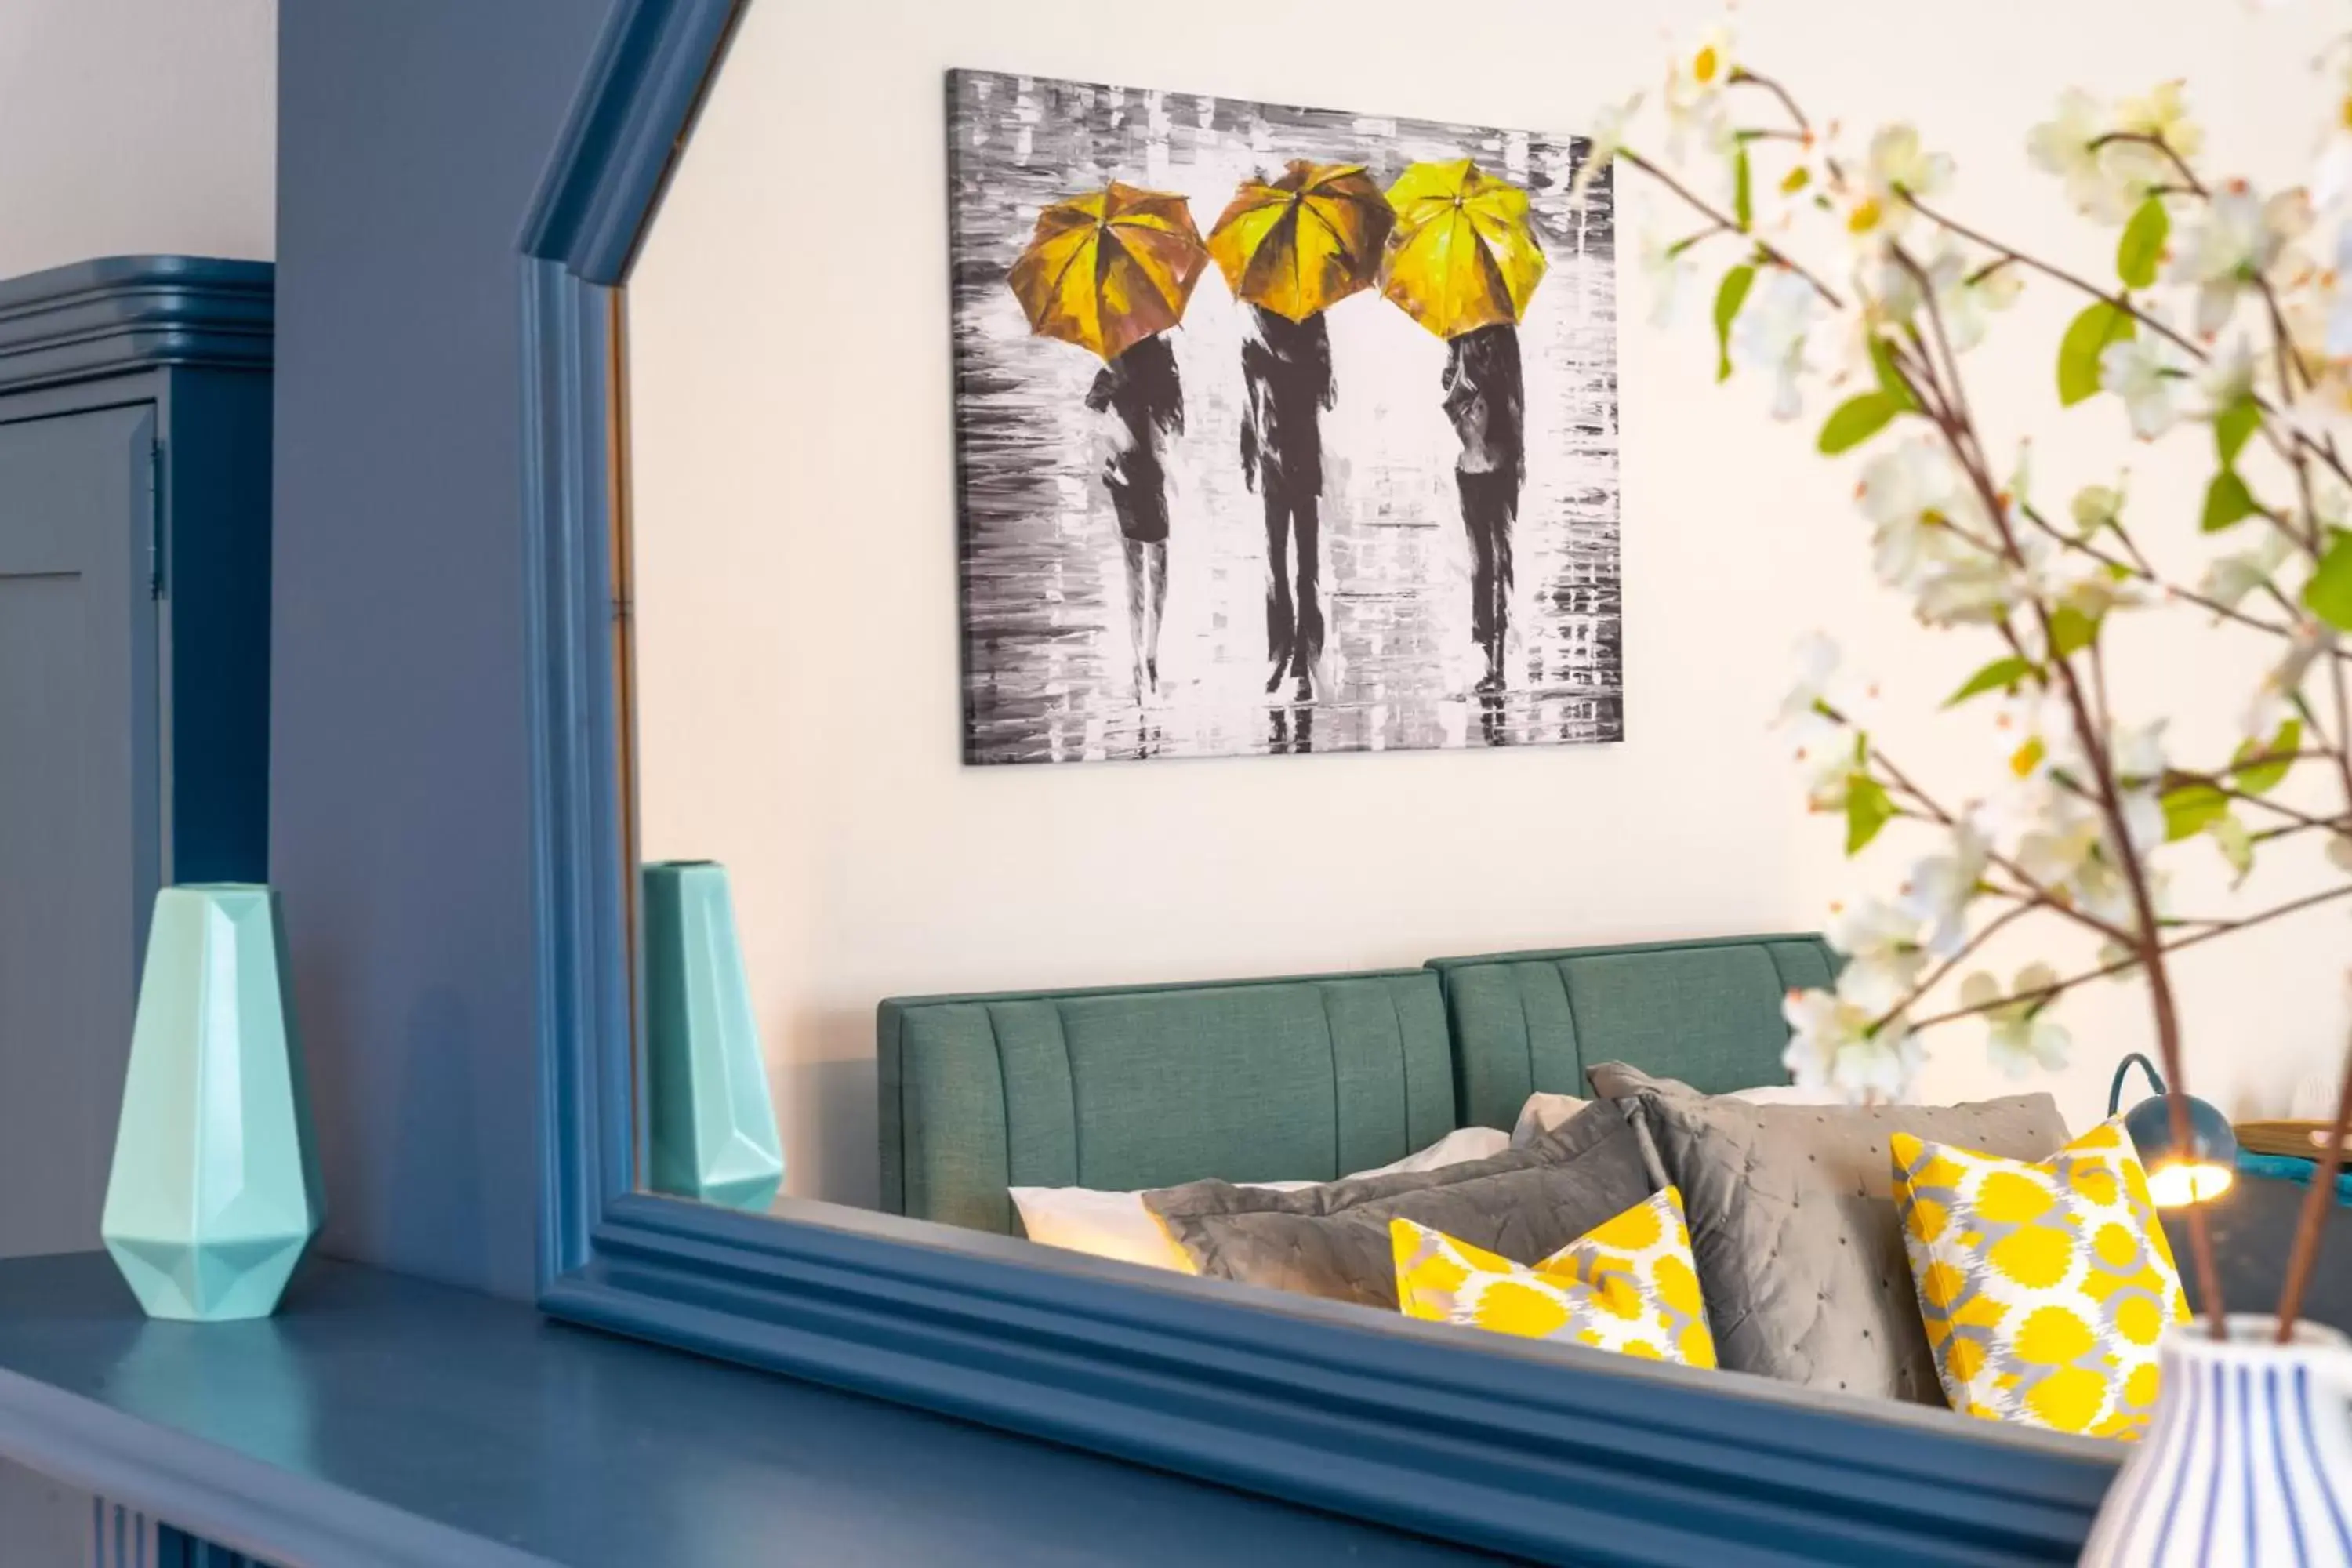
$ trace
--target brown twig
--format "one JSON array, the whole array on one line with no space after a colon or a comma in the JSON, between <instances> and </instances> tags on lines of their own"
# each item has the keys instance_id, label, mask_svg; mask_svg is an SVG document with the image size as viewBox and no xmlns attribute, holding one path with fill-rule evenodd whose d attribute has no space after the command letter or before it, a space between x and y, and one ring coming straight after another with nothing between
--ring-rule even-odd
<instances>
[{"instance_id":1,"label":"brown twig","mask_svg":"<svg viewBox=\"0 0 2352 1568\"><path fill-rule=\"evenodd\" d=\"M2086 144L2088 150L2095 152L2116 143L2134 143L2150 146L2163 153L2181 177L2186 193L2202 197L2210 194L2193 168L2179 153L2160 136L2150 132L2118 130L2101 134Z\"/></svg>"},{"instance_id":2,"label":"brown twig","mask_svg":"<svg viewBox=\"0 0 2352 1568\"><path fill-rule=\"evenodd\" d=\"M1811 122L1791 95L1777 81L1756 73L1744 67L1735 67L1727 79L1734 85L1752 85L1763 89L1776 97L1796 123L1804 140L1810 142L1811 135Z\"/></svg>"},{"instance_id":3,"label":"brown twig","mask_svg":"<svg viewBox=\"0 0 2352 1568\"><path fill-rule=\"evenodd\" d=\"M2323 1146L2303 1204L2278 1309L2277 1343L2293 1343L2294 1331L2317 1258L2329 1215L2336 1198L2337 1178L2344 1165L2347 1129L2352 1127L2352 1052L2347 1052L2347 1065L2330 1135Z\"/></svg>"},{"instance_id":4,"label":"brown twig","mask_svg":"<svg viewBox=\"0 0 2352 1568\"><path fill-rule=\"evenodd\" d=\"M1621 150L1617 157L1656 180L1700 215L1715 221L1723 228L1744 233L1733 218L1689 190L1685 185L1656 164L1631 150ZM1833 311L1844 310L1843 298L1817 277L1772 244L1750 234L1757 251L1774 263L1803 279Z\"/></svg>"},{"instance_id":5,"label":"brown twig","mask_svg":"<svg viewBox=\"0 0 2352 1568\"><path fill-rule=\"evenodd\" d=\"M1921 203L1914 195L1905 191L1902 199L1923 216L1958 237L2109 304L2140 324L2159 334L2200 362L2210 357L2208 351L2158 319L2138 309L2129 299L2128 291L2109 292L2078 275L2003 244Z\"/></svg>"},{"instance_id":6,"label":"brown twig","mask_svg":"<svg viewBox=\"0 0 2352 1568\"><path fill-rule=\"evenodd\" d=\"M2248 917L2210 926L2163 946L2164 952L2170 955L2221 936L2258 926L2352 894L2352 883L2305 896ZM2119 975L2139 966L2141 959L2135 954L2041 987L2032 988L2002 999L2001 1005L2021 1001L2042 1003L2094 980ZM1954 1008L1912 1024L1914 1032L1981 1014L1985 1007Z\"/></svg>"}]
</instances>

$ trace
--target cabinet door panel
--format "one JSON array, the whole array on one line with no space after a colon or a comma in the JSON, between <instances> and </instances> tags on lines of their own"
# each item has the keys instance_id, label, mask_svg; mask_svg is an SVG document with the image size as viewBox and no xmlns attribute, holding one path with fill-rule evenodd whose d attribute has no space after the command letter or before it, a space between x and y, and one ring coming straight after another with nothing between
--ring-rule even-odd
<instances>
[{"instance_id":1,"label":"cabinet door panel","mask_svg":"<svg viewBox=\"0 0 2352 1568\"><path fill-rule=\"evenodd\" d=\"M0 425L0 1257L94 1247L130 1037L145 920L161 873L156 612L150 574L154 415L148 405Z\"/></svg>"}]
</instances>

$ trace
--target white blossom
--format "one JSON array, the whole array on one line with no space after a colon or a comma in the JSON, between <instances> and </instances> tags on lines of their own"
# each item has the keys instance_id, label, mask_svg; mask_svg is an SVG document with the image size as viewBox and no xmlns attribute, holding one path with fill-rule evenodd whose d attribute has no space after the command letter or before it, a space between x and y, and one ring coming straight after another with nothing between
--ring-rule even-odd
<instances>
[{"instance_id":1,"label":"white blossom","mask_svg":"<svg viewBox=\"0 0 2352 1568\"><path fill-rule=\"evenodd\" d=\"M1840 995L1882 1015L1905 1004L1924 969L1927 959L1919 939L1919 922L1898 906L1871 897L1834 910L1824 934L1831 946L1848 957L1840 980Z\"/></svg>"},{"instance_id":2,"label":"white blossom","mask_svg":"<svg viewBox=\"0 0 2352 1568\"><path fill-rule=\"evenodd\" d=\"M2120 780L2127 784L2142 783L2160 777L2168 767L2161 740L2168 721L2160 719L2138 725L2115 724L2111 728L2108 755Z\"/></svg>"},{"instance_id":3,"label":"white blossom","mask_svg":"<svg viewBox=\"0 0 2352 1568\"><path fill-rule=\"evenodd\" d=\"M1845 807L1856 763L1853 735L1846 727L1815 711L1791 721L1783 729L1800 769L1808 806L1814 811L1839 811Z\"/></svg>"},{"instance_id":4,"label":"white blossom","mask_svg":"<svg viewBox=\"0 0 2352 1568\"><path fill-rule=\"evenodd\" d=\"M1825 633L1816 630L1801 637L1791 650L1797 674L1795 683L1785 697L1779 716L1783 724L1805 716L1817 716L1822 705L1840 706L1846 684L1841 678L1843 671L1843 651L1837 643Z\"/></svg>"},{"instance_id":5,"label":"white blossom","mask_svg":"<svg viewBox=\"0 0 2352 1568\"><path fill-rule=\"evenodd\" d=\"M2233 608L2249 595L2268 584L2292 554L2293 545L2285 534L2276 529L2263 529L2253 549L2222 555L2210 563L2200 583L2200 595L2228 608Z\"/></svg>"},{"instance_id":6,"label":"white blossom","mask_svg":"<svg viewBox=\"0 0 2352 1568\"><path fill-rule=\"evenodd\" d=\"M2103 825L2095 810L2043 773L2024 781L2010 796L2025 819L2011 855L2021 871L2039 887L2056 888L2076 880L2103 841Z\"/></svg>"},{"instance_id":7,"label":"white blossom","mask_svg":"<svg viewBox=\"0 0 2352 1568\"><path fill-rule=\"evenodd\" d=\"M1805 348L1818 304L1812 284L1790 268L1774 267L1763 272L1752 285L1734 323L1728 346L1731 359L1741 369L1769 374L1773 379L1772 416L1782 421L1795 418L1801 411L1801 392L1799 379L1805 367Z\"/></svg>"},{"instance_id":8,"label":"white blossom","mask_svg":"<svg viewBox=\"0 0 2352 1568\"><path fill-rule=\"evenodd\" d=\"M2289 242L2309 226L2309 209L2302 192L2290 190L2265 201L2244 181L2233 181L2213 193L2200 209L2200 220L2177 240L2166 280L2196 288L2193 327L2208 339L2220 332L2235 315L2241 293L2270 272Z\"/></svg>"},{"instance_id":9,"label":"white blossom","mask_svg":"<svg viewBox=\"0 0 2352 1568\"><path fill-rule=\"evenodd\" d=\"M1840 719L1832 718L1825 708L1848 716L1857 715L1869 697L1842 668L1842 654L1835 642L1817 631L1801 639L1794 649L1799 677L1782 704L1776 727L1793 748L1811 808L1821 811L1843 809L1855 762L1853 731Z\"/></svg>"},{"instance_id":10,"label":"white blossom","mask_svg":"<svg viewBox=\"0 0 2352 1568\"><path fill-rule=\"evenodd\" d=\"M2037 963L2019 972L2013 989L2004 992L1997 978L1985 971L1970 974L1962 984L1959 995L1963 1006L1981 1011L1989 1028L1989 1053L1993 1063L2011 1078L2023 1078L2037 1068L2054 1071L2065 1065L2071 1042L2068 1033L2048 1012L2046 990L2058 983L2058 974L2049 964Z\"/></svg>"},{"instance_id":11,"label":"white blossom","mask_svg":"<svg viewBox=\"0 0 2352 1568\"><path fill-rule=\"evenodd\" d=\"M2116 160L2106 154L2113 149L2096 149L2093 143L2115 127L2096 99L2081 89L2069 89L2062 95L2053 119L2035 125L2028 135L2028 152L2034 164L2062 178L2068 199L2080 210L2102 222L2121 223L2139 198L2135 188L2118 175Z\"/></svg>"},{"instance_id":12,"label":"white blossom","mask_svg":"<svg viewBox=\"0 0 2352 1568\"><path fill-rule=\"evenodd\" d=\"M2314 168L2310 184L2312 198L2316 207L2328 210L2352 192L2352 56L2346 58L2338 68L2338 99L2335 112Z\"/></svg>"},{"instance_id":13,"label":"white blossom","mask_svg":"<svg viewBox=\"0 0 2352 1568\"><path fill-rule=\"evenodd\" d=\"M1676 253L1672 245L1652 233L1643 233L1637 261L1650 296L1649 323L1661 329L1671 323L1692 268L1685 253Z\"/></svg>"},{"instance_id":14,"label":"white blossom","mask_svg":"<svg viewBox=\"0 0 2352 1568\"><path fill-rule=\"evenodd\" d=\"M2252 395L2255 367L2252 346L2244 335L2238 335L2216 352L2195 372L2194 384L2202 400L2204 417L2215 418Z\"/></svg>"},{"instance_id":15,"label":"white blossom","mask_svg":"<svg viewBox=\"0 0 2352 1568\"><path fill-rule=\"evenodd\" d=\"M2307 625L2298 627L2284 658L2267 673L2242 715L2241 732L2248 739L2260 739L2274 734L2281 724L2294 712L2294 704L2306 673L2326 645L2326 638L2315 627Z\"/></svg>"},{"instance_id":16,"label":"white blossom","mask_svg":"<svg viewBox=\"0 0 2352 1568\"><path fill-rule=\"evenodd\" d=\"M2338 835L2330 837L2326 852L2326 858L2337 869L2352 875L2352 837Z\"/></svg>"},{"instance_id":17,"label":"white blossom","mask_svg":"<svg viewBox=\"0 0 2352 1568\"><path fill-rule=\"evenodd\" d=\"M2344 288L2344 279L2352 276L2352 220L2338 227L2336 243L2335 266L2336 291L2326 317L2324 348L2326 356L2339 363L2352 356L2352 290Z\"/></svg>"},{"instance_id":18,"label":"white blossom","mask_svg":"<svg viewBox=\"0 0 2352 1568\"><path fill-rule=\"evenodd\" d=\"M2167 826L2160 797L2161 785L2168 765L2162 745L2162 734L2168 721L2160 720L2143 724L2112 726L2108 752L2119 786L2119 803L2132 847L2143 855L2166 842Z\"/></svg>"},{"instance_id":19,"label":"white blossom","mask_svg":"<svg viewBox=\"0 0 2352 1568\"><path fill-rule=\"evenodd\" d=\"M1586 155L1572 177L1570 195L1571 203L1580 207L1586 201L1591 187L1624 148L1627 129L1643 97L1638 92L1620 103L1604 105L1593 114Z\"/></svg>"},{"instance_id":20,"label":"white blossom","mask_svg":"<svg viewBox=\"0 0 2352 1568\"><path fill-rule=\"evenodd\" d=\"M2016 265L2004 262L1983 273L1969 287L1989 310L1997 311L2008 309L2023 293L2022 269Z\"/></svg>"},{"instance_id":21,"label":"white blossom","mask_svg":"<svg viewBox=\"0 0 2352 1568\"><path fill-rule=\"evenodd\" d=\"M2173 388L2177 378L2170 357L2160 345L2142 336L2109 343L2100 355L2100 386L2124 400L2134 433L2142 440L2153 440L2168 429L2178 417Z\"/></svg>"},{"instance_id":22,"label":"white blossom","mask_svg":"<svg viewBox=\"0 0 2352 1568\"><path fill-rule=\"evenodd\" d=\"M2003 619L2027 598L2027 584L2001 560L1988 552L1972 551L1928 574L1919 586L1915 609L1922 621L1932 626L1987 624Z\"/></svg>"},{"instance_id":23,"label":"white blossom","mask_svg":"<svg viewBox=\"0 0 2352 1568\"><path fill-rule=\"evenodd\" d=\"M1954 514L1970 510L1962 498L1964 479L1944 447L1931 437L1917 435L1885 449L1866 463L1856 495L1857 504L1873 526L1874 565L1880 581L1891 586L1916 593L1934 572L1950 563L1970 548L1956 537L1949 523Z\"/></svg>"},{"instance_id":24,"label":"white blossom","mask_svg":"<svg viewBox=\"0 0 2352 1568\"><path fill-rule=\"evenodd\" d=\"M2205 829L2206 835L2211 837L2233 873L2231 886L2234 890L2252 871L2255 851L2252 834L2243 822L2233 814L2225 812L2211 820Z\"/></svg>"},{"instance_id":25,"label":"white blossom","mask_svg":"<svg viewBox=\"0 0 2352 1568\"><path fill-rule=\"evenodd\" d=\"M2184 82L2175 79L2158 86L2142 98L2125 100L2116 108L2116 129L2155 138L2184 161L2193 160L2203 147L2203 131L2189 116ZM2152 159L2159 156L2152 148L2125 144Z\"/></svg>"},{"instance_id":26,"label":"white blossom","mask_svg":"<svg viewBox=\"0 0 2352 1568\"><path fill-rule=\"evenodd\" d=\"M1949 183L1953 163L1948 154L1927 153L1915 127L1900 123L1881 128L1873 137L1864 158L1858 189L1854 191L1846 214L1847 235L1858 245L1874 248L1901 235L1913 215L1906 196L1935 196Z\"/></svg>"},{"instance_id":27,"label":"white blossom","mask_svg":"<svg viewBox=\"0 0 2352 1568\"><path fill-rule=\"evenodd\" d=\"M1916 861L1906 878L1899 906L1907 917L1927 928L1921 945L1929 955L1946 961L1958 955L1967 939L1967 913L1989 864L1990 846L1973 826L1964 823L1954 831L1948 849Z\"/></svg>"},{"instance_id":28,"label":"white blossom","mask_svg":"<svg viewBox=\"0 0 2352 1568\"><path fill-rule=\"evenodd\" d=\"M2078 490L2072 501L2070 510L2079 537L2087 538L2116 524L2119 520L2125 498L2120 488L2103 485L2087 485Z\"/></svg>"},{"instance_id":29,"label":"white blossom","mask_svg":"<svg viewBox=\"0 0 2352 1568\"><path fill-rule=\"evenodd\" d=\"M1813 990L1791 992L1784 1002L1784 1016L1791 1028L1791 1038L1782 1058L1797 1085L1809 1088L1832 1087L1856 1101L1892 1102L1901 1099L1922 1056L1916 1037L1902 1019L1891 1020L1871 1034L1877 1015L1850 997L1843 974L1836 991Z\"/></svg>"},{"instance_id":30,"label":"white blossom","mask_svg":"<svg viewBox=\"0 0 2352 1568\"><path fill-rule=\"evenodd\" d=\"M1670 68L1664 99L1668 121L1668 153L1679 161L1692 138L1696 137L1702 150L1724 156L1733 149L1732 132L1722 99L1733 69L1730 35L1727 28L1717 25L1706 29L1691 46L1675 58Z\"/></svg>"}]
</instances>

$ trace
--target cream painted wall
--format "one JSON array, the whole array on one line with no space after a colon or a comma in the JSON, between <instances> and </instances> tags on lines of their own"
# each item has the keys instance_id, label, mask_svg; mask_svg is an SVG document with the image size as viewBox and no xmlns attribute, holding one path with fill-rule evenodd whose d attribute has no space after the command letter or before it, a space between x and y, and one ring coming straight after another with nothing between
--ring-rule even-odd
<instances>
[{"instance_id":1,"label":"cream painted wall","mask_svg":"<svg viewBox=\"0 0 2352 1568\"><path fill-rule=\"evenodd\" d=\"M170 253L268 260L274 254L277 0L9 0L0 10L0 278L110 254Z\"/></svg>"},{"instance_id":2,"label":"cream painted wall","mask_svg":"<svg viewBox=\"0 0 2352 1568\"><path fill-rule=\"evenodd\" d=\"M1918 719L1988 654L1977 639L1921 633L1870 578L1850 471L1811 454L1812 425L1771 425L1757 386L1715 387L1700 300L1672 332L1653 331L1626 224L1621 353L1628 740L1612 748L983 770L961 767L940 73L966 65L1512 126L1575 127L1591 105L1656 79L1666 24L1689 30L1709 7L1495 0L1478 12L1479 68L1444 65L1425 5L1361 0L1346 16L1294 0L1194 0L1180 25L1129 23L1084 0L875 0L853 8L755 0L630 288L644 843L648 857L710 856L730 863L797 1194L869 1203L875 1194L872 1008L886 994L1155 980L1412 963L1439 952L1816 926L1841 891L1900 875L1844 866L1833 825L1807 816L1769 728L1800 633L1829 626L1884 677L1891 740L1929 776L1972 778L1990 710L1942 726ZM1738 14L1748 56L1849 124L1907 115L1962 164L1958 209L2095 273L2112 243L2077 226L2021 153L2024 132L2070 81L2117 93L2189 75L2219 166L2286 179L2306 161L2324 96L2305 72L2332 21L2318 5L2261 16L2210 0L1986 0L1960 10L1895 0L1760 0ZM2238 1110L2276 1110L2341 1047L2349 925L2328 913L2182 963L2198 1087ZM2047 365L2069 302L2040 286L1971 366L1995 430L2039 432L2038 470L2054 496L2129 460L2157 532L2192 541L2201 450L2132 451L2112 403L2060 416ZM2221 736L2260 652L2174 617L2121 651L2118 701L2203 715L2176 734ZM2075 1064L2053 1082L2078 1126L2096 1119L2114 1060L2148 1037L2137 993L2107 985L2078 1007ZM1927 1094L1998 1092L1973 1028L1939 1036ZM2177 882L2185 910L2223 896L2199 846ZM1320 849L1379 833L1397 846L1380 860ZM2308 867L2266 869L2253 893L2291 890Z\"/></svg>"}]
</instances>

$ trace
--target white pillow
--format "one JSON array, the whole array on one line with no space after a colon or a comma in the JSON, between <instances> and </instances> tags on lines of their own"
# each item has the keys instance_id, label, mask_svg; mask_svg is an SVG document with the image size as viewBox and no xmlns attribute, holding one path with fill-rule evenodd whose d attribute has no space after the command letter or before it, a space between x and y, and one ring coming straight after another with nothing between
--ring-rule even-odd
<instances>
[{"instance_id":1,"label":"white pillow","mask_svg":"<svg viewBox=\"0 0 2352 1568\"><path fill-rule=\"evenodd\" d=\"M1846 1104L1845 1095L1835 1088L1825 1086L1809 1088L1791 1084L1756 1087L1733 1092L1727 1097L1750 1103L1770 1105L1822 1106Z\"/></svg>"},{"instance_id":2,"label":"white pillow","mask_svg":"<svg viewBox=\"0 0 2352 1568\"><path fill-rule=\"evenodd\" d=\"M1587 1100L1566 1094L1538 1092L1530 1095L1523 1105L1510 1137L1512 1147L1526 1147L1539 1137L1563 1124L1592 1102Z\"/></svg>"},{"instance_id":3,"label":"white pillow","mask_svg":"<svg viewBox=\"0 0 2352 1568\"><path fill-rule=\"evenodd\" d=\"M1015 1187L1009 1189L1030 1240L1087 1254L1186 1273L1196 1273L1189 1256L1169 1236L1143 1204L1141 1191L1107 1191L1072 1187ZM1390 1164L1350 1174L1349 1178L1432 1170L1498 1153L1511 1146L1511 1136L1496 1128L1472 1127L1454 1131L1429 1146ZM1238 1184L1280 1191L1297 1190L1319 1184L1307 1180Z\"/></svg>"},{"instance_id":4,"label":"white pillow","mask_svg":"<svg viewBox=\"0 0 2352 1568\"><path fill-rule=\"evenodd\" d=\"M1510 1137L1513 1147L1524 1147L1568 1121L1591 1102L1571 1095L1538 1092L1530 1095L1523 1106ZM1728 1098L1759 1104L1794 1105L1829 1105L1844 1103L1843 1096L1833 1088L1807 1089L1793 1085L1771 1085L1734 1091Z\"/></svg>"}]
</instances>

